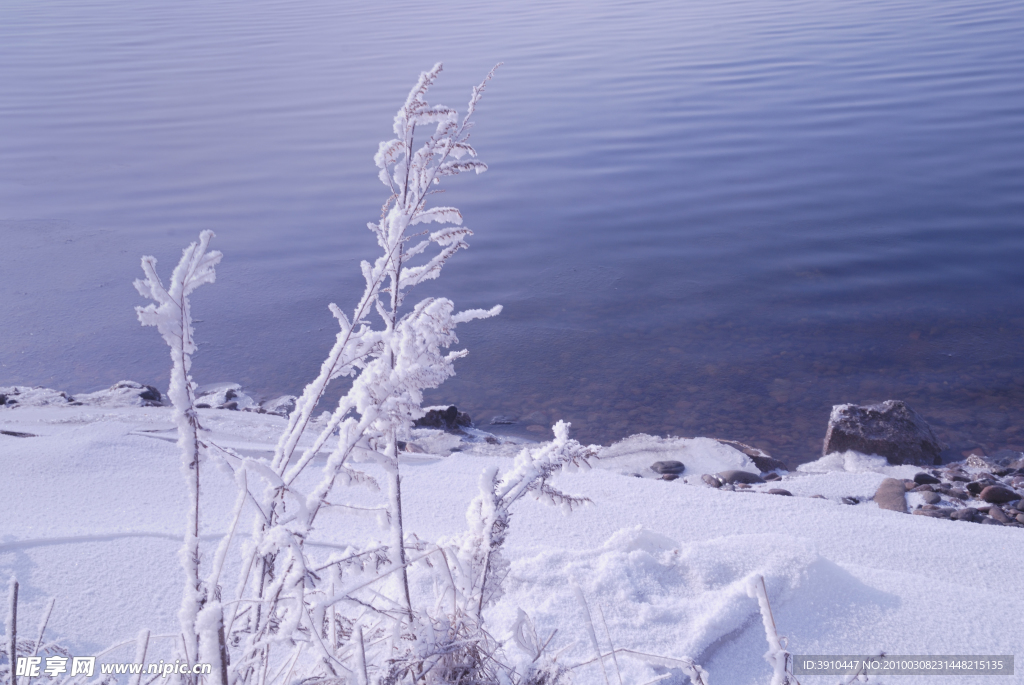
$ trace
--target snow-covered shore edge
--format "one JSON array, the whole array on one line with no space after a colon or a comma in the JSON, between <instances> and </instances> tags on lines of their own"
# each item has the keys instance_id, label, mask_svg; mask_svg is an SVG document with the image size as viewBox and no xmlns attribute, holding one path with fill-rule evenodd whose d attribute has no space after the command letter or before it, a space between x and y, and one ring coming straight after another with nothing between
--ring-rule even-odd
<instances>
[{"instance_id":1,"label":"snow-covered shore edge","mask_svg":"<svg viewBox=\"0 0 1024 685\"><path fill-rule=\"evenodd\" d=\"M578 582L589 602L603 607L614 646L667 657L694 656L718 683L767 683L766 645L756 603L744 590L751 576L764 575L779 629L794 654L1022 654L1024 637L1015 627L1024 610L1022 532L1008 526L979 526L882 510L871 499L884 479L912 479L922 467L892 466L856 454L824 461L775 481L727 489L707 487L700 476L732 470L756 471L748 454L715 440L633 436L602 450L591 471L559 478L563 489L589 497L595 504L563 518L530 501L517 510L507 546L512 565L503 599L491 610L490 625L507 631L521 606L545 635L558 628L555 644L573 664L593 657L569 583ZM75 653L95 652L148 628L156 635L174 633L181 580L177 561L185 501L169 409L141 396L147 386L119 384L107 392L70 396L46 389L0 389L15 404L0 405L0 465L5 475L0 491L0 573L20 578L25 616L37 620L50 596L58 598L50 630ZM404 453L403 489L408 499L409 529L427 541L455 534L465 527L465 511L484 467L507 464L520 448L513 440L466 439L440 430L416 429L411 440L420 451ZM213 441L252 456L269 454L286 419L272 412L215 410L201 407L199 416ZM211 477L204 491L204 537L216 536L233 500L233 484L223 474ZM333 546L352 536L380 535L374 518L327 517L312 545ZM668 683L686 681L670 667L636 659L621 663L626 680L640 684L666 674ZM996 682L985 676L905 676L894 682ZM686 468L670 481L649 468L657 461L680 461ZM601 678L594 664L579 669L579 683ZM808 676L801 683L838 682L838 676ZM767 495L781 486L793 497Z\"/></svg>"}]
</instances>

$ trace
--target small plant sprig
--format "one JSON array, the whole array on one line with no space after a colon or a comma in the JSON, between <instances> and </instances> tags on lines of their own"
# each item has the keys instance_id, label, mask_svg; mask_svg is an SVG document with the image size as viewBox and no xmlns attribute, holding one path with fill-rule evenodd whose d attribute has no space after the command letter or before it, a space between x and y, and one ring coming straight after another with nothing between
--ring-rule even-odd
<instances>
[{"instance_id":1,"label":"small plant sprig","mask_svg":"<svg viewBox=\"0 0 1024 685\"><path fill-rule=\"evenodd\" d=\"M190 375L192 354L196 351L189 296L199 285L215 282L215 268L222 258L220 251L207 252L214 232L208 230L201 232L199 241L187 247L172 274L169 287L165 288L156 272L156 259L151 256L142 257L142 268L146 278L134 281L134 286L142 296L154 300L154 304L135 308L142 326L155 326L170 348L172 365L168 395L172 402L174 419L178 429L178 446L181 452L181 469L187 483L189 502L184 543L179 555L187 579L179 615L182 634L182 657L188 664L195 664L199 658L199 636L196 629L197 616L209 597L199 575L200 460L202 449L198 433L200 426L195 407L195 386Z\"/></svg>"}]
</instances>

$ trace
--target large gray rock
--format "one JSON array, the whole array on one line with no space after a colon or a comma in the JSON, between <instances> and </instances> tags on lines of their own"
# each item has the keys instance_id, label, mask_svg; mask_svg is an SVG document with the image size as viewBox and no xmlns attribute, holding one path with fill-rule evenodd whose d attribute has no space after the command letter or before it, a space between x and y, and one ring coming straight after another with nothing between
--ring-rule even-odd
<instances>
[{"instance_id":1,"label":"large gray rock","mask_svg":"<svg viewBox=\"0 0 1024 685\"><path fill-rule=\"evenodd\" d=\"M907 512L905 495L906 489L903 481L893 478L886 478L880 484L873 498L880 508L906 513Z\"/></svg>"},{"instance_id":2,"label":"large gray rock","mask_svg":"<svg viewBox=\"0 0 1024 685\"><path fill-rule=\"evenodd\" d=\"M823 454L852 450L857 452L882 456L891 464L935 465L941 463L942 445L926 421L903 402L898 400L888 400L879 404L864 406L848 404L834 405L824 443Z\"/></svg>"}]
</instances>

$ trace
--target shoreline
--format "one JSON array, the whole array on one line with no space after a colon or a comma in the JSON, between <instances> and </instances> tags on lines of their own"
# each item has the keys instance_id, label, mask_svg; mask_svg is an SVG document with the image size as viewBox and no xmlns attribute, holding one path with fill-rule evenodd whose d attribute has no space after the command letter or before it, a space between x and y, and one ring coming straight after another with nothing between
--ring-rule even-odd
<instances>
[{"instance_id":1,"label":"shoreline","mask_svg":"<svg viewBox=\"0 0 1024 685\"><path fill-rule=\"evenodd\" d=\"M633 444L645 445L641 451L670 452L677 446L692 441L710 441L742 456L743 464L726 457L729 468L718 472L695 473L696 464L659 460L646 464L631 460L622 473L633 477L683 482L731 492L765 492L772 495L824 497L820 494L793 493L785 487L804 475L839 471L883 474L886 478L870 493L839 495L837 500L849 506L871 501L884 509L932 517L1024 528L1024 453L1008 450L988 456L974 452L934 465L892 464L886 458L852 451L834 452L791 467L761 449L735 440L700 435L692 438L634 433L608 445L596 445L600 460L617 460ZM482 449L489 454L511 456L524 445L535 444L550 437L539 433L511 430L505 421L482 427L474 426L470 417L451 406L423 407L428 413L414 424L411 440L399 442L405 458L449 457L457 452ZM74 395L44 387L0 386L0 434L15 437L36 437L3 428L3 410L49 407L94 407L98 409L139 408L171 408L157 388L132 381L122 381L103 391ZM286 395L259 402L244 392L238 383L218 383L197 388L196 409L287 417L295 406L295 396ZM432 429L442 437L417 438ZM325 421L326 411L312 421Z\"/></svg>"},{"instance_id":2,"label":"shoreline","mask_svg":"<svg viewBox=\"0 0 1024 685\"><path fill-rule=\"evenodd\" d=\"M131 381L121 381L107 388L85 393L72 393L39 385L35 386L21 385L0 386L0 408L12 406L5 403L5 393L23 406L74 405L80 402L110 406L134 406L134 390L143 394L142 400L161 407L167 400L164 392L155 386ZM220 382L201 385L197 388L196 407L256 412L287 416L293 407L297 395L285 394L264 397L247 393L241 384L233 382ZM474 424L475 428L528 441L539 441L551 437L550 424L540 422L538 412L526 413L523 418L498 414ZM942 452L942 465L960 462L974 456L995 461L1020 458L1024 451L1020 445L1007 444L988 451L979 446L968 449L948 448ZM667 437L712 437L717 440L745 445L768 441L750 440L739 440L734 436L684 436L674 431L649 433L641 430L628 432L600 445L607 446L637 433ZM771 454L762 446L751 448L784 462L791 469L815 461L823 456L822 452L803 460L785 455ZM826 436L827 424L821 428L822 445ZM439 404L432 407L445 407L451 404Z\"/></svg>"}]
</instances>

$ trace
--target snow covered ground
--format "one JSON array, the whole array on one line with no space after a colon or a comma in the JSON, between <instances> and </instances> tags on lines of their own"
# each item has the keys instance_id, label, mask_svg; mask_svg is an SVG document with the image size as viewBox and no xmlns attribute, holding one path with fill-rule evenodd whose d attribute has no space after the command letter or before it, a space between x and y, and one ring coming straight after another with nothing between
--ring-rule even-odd
<instances>
[{"instance_id":1,"label":"snow covered ground","mask_svg":"<svg viewBox=\"0 0 1024 685\"><path fill-rule=\"evenodd\" d=\"M568 515L530 499L517 505L506 549L512 563L503 598L487 612L491 633L504 640L521 607L544 639L557 628L552 644L566 664L582 664L595 658L581 607L572 588L578 583L593 613L601 645L669 658L691 657L704 666L715 685L768 684L771 672L763 656L767 645L756 600L747 595L748 579L763 575L779 632L794 655L1024 655L1024 530L942 520L881 510L870 500L853 507L839 502L843 496L869 497L884 477L912 477L915 467L886 467L871 459L823 460L818 466L745 491L728 492L704 486L700 474L752 466L747 455L715 441L632 436L593 461L593 470L559 476L555 486L594 502ZM31 634L51 597L57 598L47 632L77 655L93 655L148 628L155 635L176 635L183 574L177 558L183 532L186 495L169 407L138 406L137 391L73 407L56 395L49 406L0 406L0 543L0 580L16 575L20 583L19 627ZM450 435L422 428L413 437L426 453L408 455L402 468L407 529L426 541L457 534L466 527L465 513L485 466L508 467L518 445L460 442ZM210 440L250 456L269 455L286 420L278 415L201 408L200 417ZM210 467L203 475L203 540L217 540L236 498L232 479ZM357 518L338 512L320 520L312 545L330 548L354 537L384 535L373 517ZM622 683L687 682L673 662L619 654ZM1015 676L876 676L870 683L1024 683L1024 664L1017 663ZM687 471L676 481L658 480L648 467L653 461L682 460ZM576 683L604 683L601 668L596 662L576 668ZM171 637L155 639L152 659L170 656ZM802 684L846 682L839 676L800 676ZM129 644L99 660L132 660ZM769 487L786 487L794 497L764 494ZM619 682L611 658L604 659L610 682ZM412 593L430 592L421 582Z\"/></svg>"}]
</instances>

